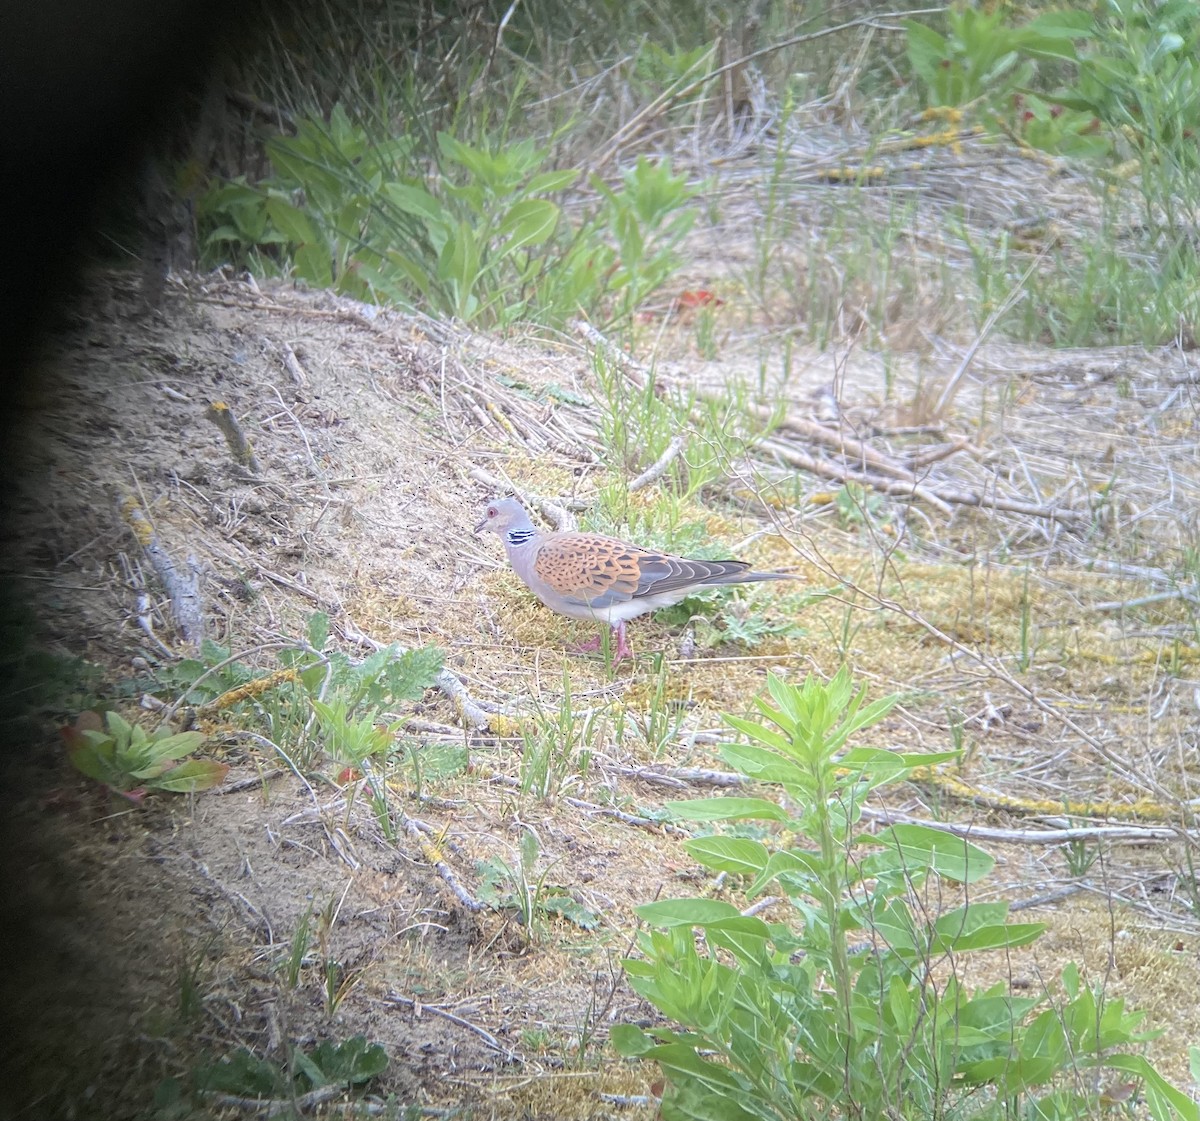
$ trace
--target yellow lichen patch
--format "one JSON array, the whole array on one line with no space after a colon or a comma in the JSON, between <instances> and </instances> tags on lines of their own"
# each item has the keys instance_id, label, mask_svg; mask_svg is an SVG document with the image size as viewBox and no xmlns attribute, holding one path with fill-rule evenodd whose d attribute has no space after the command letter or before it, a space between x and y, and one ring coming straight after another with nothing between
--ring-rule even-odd
<instances>
[{"instance_id":1,"label":"yellow lichen patch","mask_svg":"<svg viewBox=\"0 0 1200 1121\"><path fill-rule=\"evenodd\" d=\"M297 669L288 667L271 673L229 690L203 705L199 712L205 715L223 710L250 698L260 696L284 683L297 680L299 675Z\"/></svg>"},{"instance_id":2,"label":"yellow lichen patch","mask_svg":"<svg viewBox=\"0 0 1200 1121\"><path fill-rule=\"evenodd\" d=\"M123 517L133 532L140 546L147 548L154 541L154 530L152 524L147 517L136 499L127 495L122 498L120 505Z\"/></svg>"},{"instance_id":3,"label":"yellow lichen patch","mask_svg":"<svg viewBox=\"0 0 1200 1121\"><path fill-rule=\"evenodd\" d=\"M489 715L488 728L492 733L502 738L519 737L532 725L530 721L503 714L498 713Z\"/></svg>"}]
</instances>

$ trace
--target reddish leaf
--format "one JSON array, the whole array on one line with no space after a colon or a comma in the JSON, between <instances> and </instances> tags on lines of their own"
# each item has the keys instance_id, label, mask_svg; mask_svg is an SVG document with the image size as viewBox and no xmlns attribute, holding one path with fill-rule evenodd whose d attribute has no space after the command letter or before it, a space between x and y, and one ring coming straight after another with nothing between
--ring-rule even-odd
<instances>
[{"instance_id":1,"label":"reddish leaf","mask_svg":"<svg viewBox=\"0 0 1200 1121\"><path fill-rule=\"evenodd\" d=\"M676 306L682 309L688 309L709 306L721 306L726 302L708 290L702 289L695 290L686 290L680 293L675 300Z\"/></svg>"}]
</instances>

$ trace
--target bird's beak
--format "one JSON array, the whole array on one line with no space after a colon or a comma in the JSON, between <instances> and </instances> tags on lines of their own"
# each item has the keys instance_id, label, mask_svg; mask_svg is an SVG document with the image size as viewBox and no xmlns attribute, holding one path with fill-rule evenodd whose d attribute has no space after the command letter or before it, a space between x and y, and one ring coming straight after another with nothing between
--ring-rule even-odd
<instances>
[{"instance_id":1,"label":"bird's beak","mask_svg":"<svg viewBox=\"0 0 1200 1121\"><path fill-rule=\"evenodd\" d=\"M474 527L474 532L478 534L484 531L487 526L487 519L486 516Z\"/></svg>"}]
</instances>

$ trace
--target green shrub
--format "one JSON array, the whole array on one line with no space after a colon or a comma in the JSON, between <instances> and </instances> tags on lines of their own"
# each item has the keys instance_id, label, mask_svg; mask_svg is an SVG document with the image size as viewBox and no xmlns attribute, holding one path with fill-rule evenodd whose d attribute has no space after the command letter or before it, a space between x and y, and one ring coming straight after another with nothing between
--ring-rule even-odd
<instances>
[{"instance_id":1,"label":"green shrub","mask_svg":"<svg viewBox=\"0 0 1200 1121\"><path fill-rule=\"evenodd\" d=\"M1200 1106L1165 1081L1141 1055L1112 1052L1153 1037L1137 1030L1142 1016L1084 986L1073 964L1062 972L1063 997L1012 995L1003 983L972 994L956 979L955 961L970 952L1016 949L1039 938L1042 924L1008 922L1006 902L968 903L938 915L920 893L929 880L976 884L994 865L987 853L965 840L925 826L897 824L872 833L859 825L867 794L954 754L913 755L848 745L851 736L884 718L896 697L865 704L844 668L826 685L809 678L799 687L769 676L770 703L756 699L761 720L725 717L749 742L722 746L725 762L759 784L781 790L787 801L738 795L670 804L673 818L703 822L767 821L779 828L774 843L742 836L699 836L685 845L701 865L744 882L748 899L771 889L782 893L791 921L767 922L717 898L670 898L642 906L637 912L651 929L639 935L640 956L626 961L630 985L683 1029L619 1026L611 1037L619 1053L658 1063L667 1079L663 1119L769 1121L806 1117L903 1118L1080 1117L1094 1115L1098 1094L1076 1072L1098 1066L1140 1079L1153 1117L1200 1119Z\"/></svg>"},{"instance_id":2,"label":"green shrub","mask_svg":"<svg viewBox=\"0 0 1200 1121\"><path fill-rule=\"evenodd\" d=\"M358 299L411 306L482 325L506 326L529 319L559 326L582 309L604 318L627 313L675 271L675 247L695 220L689 204L695 194L665 161L639 160L614 188L595 180L597 201L590 216L573 226L553 198L575 185L580 172L547 168L548 150L527 139L470 144L446 132L438 133L435 152L421 151L413 137L387 138L354 122L339 105L326 122L315 117L299 120L296 135L276 137L266 146L275 174L255 185L242 178L214 186L202 199L199 213L209 264L228 254L239 264L269 275L289 273L316 287L329 287Z\"/></svg>"}]
</instances>

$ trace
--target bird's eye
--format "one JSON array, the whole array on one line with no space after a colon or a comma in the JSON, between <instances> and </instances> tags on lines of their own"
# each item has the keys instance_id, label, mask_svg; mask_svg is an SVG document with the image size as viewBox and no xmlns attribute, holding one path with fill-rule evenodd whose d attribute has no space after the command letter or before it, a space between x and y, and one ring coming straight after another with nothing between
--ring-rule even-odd
<instances>
[{"instance_id":1,"label":"bird's eye","mask_svg":"<svg viewBox=\"0 0 1200 1121\"><path fill-rule=\"evenodd\" d=\"M487 511L487 517L492 518L496 517L498 513L496 507L489 507Z\"/></svg>"}]
</instances>

